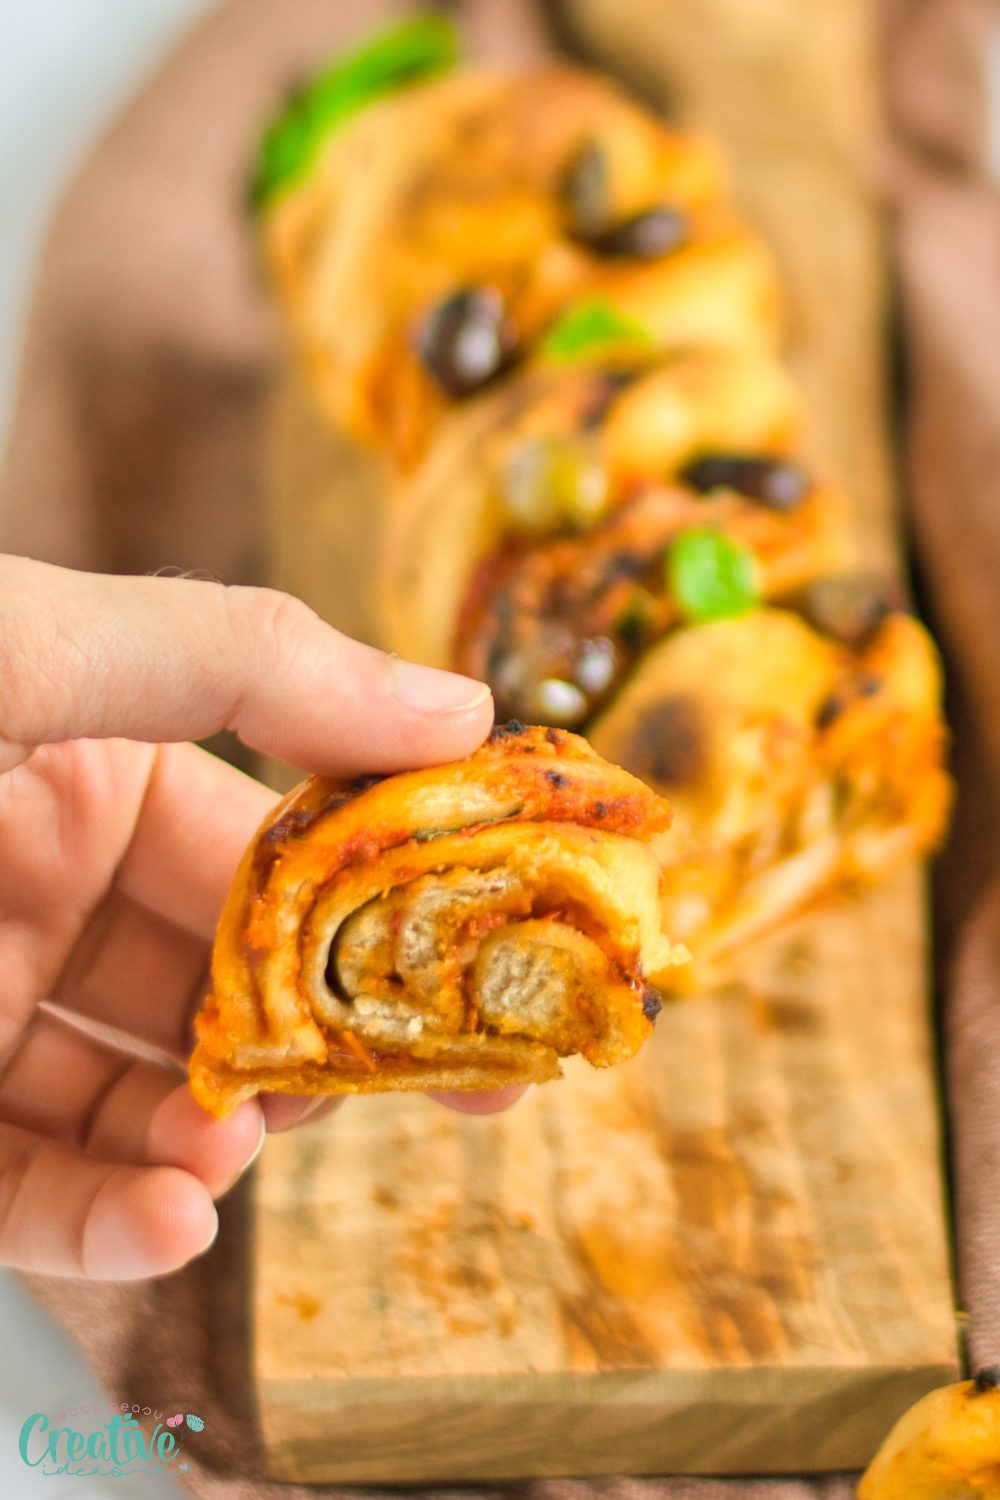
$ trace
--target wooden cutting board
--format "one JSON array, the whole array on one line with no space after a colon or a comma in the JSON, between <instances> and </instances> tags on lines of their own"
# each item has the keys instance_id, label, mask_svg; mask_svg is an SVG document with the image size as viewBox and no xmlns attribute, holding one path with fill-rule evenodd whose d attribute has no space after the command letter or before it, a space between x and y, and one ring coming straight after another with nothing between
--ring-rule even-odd
<instances>
[{"instance_id":1,"label":"wooden cutting board","mask_svg":"<svg viewBox=\"0 0 1000 1500\"><path fill-rule=\"evenodd\" d=\"M608 1074L577 1065L500 1117L462 1118L421 1097L353 1099L332 1119L268 1141L256 1171L254 1359L263 1432L272 1471L278 1479L365 1483L561 1474L794 1472L856 1467L866 1462L899 1412L930 1387L956 1377L958 1369L920 875L911 870L887 887L823 912L756 950L740 988L667 1007L641 1056ZM885 304L878 220L864 181L876 117L872 42L864 0L819 5L781 0L576 0L584 31L641 84L673 73L682 116L713 131L731 151L736 199L779 254L789 306L789 351L814 411L812 448L854 493L859 557L880 566L896 557L884 395ZM294 388L275 407L273 517L275 577L344 629L375 638L371 582L382 518L380 468L325 433Z\"/></svg>"},{"instance_id":2,"label":"wooden cutting board","mask_svg":"<svg viewBox=\"0 0 1000 1500\"><path fill-rule=\"evenodd\" d=\"M901 1408L957 1372L934 1093L913 878L830 912L759 956L752 987L668 1007L639 1058L606 1074L580 1065L500 1117L463 1118L419 1096L352 1100L329 1121L269 1140L257 1171L255 1360L263 1428L272 1472L284 1479L366 1482L628 1472L738 1473L855 1467L869 1458Z\"/></svg>"}]
</instances>

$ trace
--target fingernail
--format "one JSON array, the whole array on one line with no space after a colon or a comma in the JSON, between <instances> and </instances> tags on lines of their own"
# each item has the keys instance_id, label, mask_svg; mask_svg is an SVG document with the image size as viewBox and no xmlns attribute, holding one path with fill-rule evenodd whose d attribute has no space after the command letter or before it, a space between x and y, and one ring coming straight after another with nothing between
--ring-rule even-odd
<instances>
[{"instance_id":1,"label":"fingernail","mask_svg":"<svg viewBox=\"0 0 1000 1500\"><path fill-rule=\"evenodd\" d=\"M191 1260L207 1252L214 1244L218 1236L220 1226L220 1222L217 1210L216 1211L213 1224L211 1225L209 1234L201 1248L192 1253Z\"/></svg>"},{"instance_id":2,"label":"fingernail","mask_svg":"<svg viewBox=\"0 0 1000 1500\"><path fill-rule=\"evenodd\" d=\"M483 1116L503 1112L515 1105L525 1094L535 1087L534 1083L504 1086L495 1090L462 1092L454 1091L428 1091L428 1096L458 1113Z\"/></svg>"},{"instance_id":3,"label":"fingernail","mask_svg":"<svg viewBox=\"0 0 1000 1500\"><path fill-rule=\"evenodd\" d=\"M260 1123L260 1135L257 1143L246 1163L243 1170L248 1170L258 1158L263 1148L267 1133L265 1120L262 1113Z\"/></svg>"},{"instance_id":4,"label":"fingernail","mask_svg":"<svg viewBox=\"0 0 1000 1500\"><path fill-rule=\"evenodd\" d=\"M251 1153L244 1162L225 1182L218 1190L213 1192L213 1197L220 1198L230 1191L251 1167L258 1157L263 1147L267 1132L265 1119L261 1112L260 1121L260 1131L258 1139ZM240 1105L240 1109L252 1107L258 1109L257 1104Z\"/></svg>"},{"instance_id":5,"label":"fingernail","mask_svg":"<svg viewBox=\"0 0 1000 1500\"><path fill-rule=\"evenodd\" d=\"M468 711L483 705L490 696L490 688L485 684L460 675L393 658L390 666L389 689L405 706L427 713L442 713Z\"/></svg>"}]
</instances>

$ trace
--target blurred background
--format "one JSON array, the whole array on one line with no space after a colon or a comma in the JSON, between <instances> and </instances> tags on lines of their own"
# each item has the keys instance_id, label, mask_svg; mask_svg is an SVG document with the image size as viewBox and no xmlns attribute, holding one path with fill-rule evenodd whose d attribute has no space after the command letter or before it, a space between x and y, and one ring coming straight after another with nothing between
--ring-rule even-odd
<instances>
[{"instance_id":1,"label":"blurred background","mask_svg":"<svg viewBox=\"0 0 1000 1500\"><path fill-rule=\"evenodd\" d=\"M178 36L195 20L214 7L213 0L47 0L1 0L0 11L4 43L0 49L0 313L0 440L6 438L19 344L29 301L33 268L46 223L66 178Z\"/></svg>"},{"instance_id":2,"label":"blurred background","mask_svg":"<svg viewBox=\"0 0 1000 1500\"><path fill-rule=\"evenodd\" d=\"M0 0L0 419L0 449L7 440L22 335L30 302L33 273L49 217L65 182L134 91L143 83L177 38L214 4L216 0L42 0ZM18 1435L25 1417L38 1410L50 1415L106 1401L94 1376L67 1335L32 1302L8 1272L0 1272L0 1423L0 1495L23 1497L59 1492L60 1500L107 1500L110 1484L119 1500L174 1500L184 1492L165 1473L108 1479L51 1478L25 1466L18 1455ZM104 1419L88 1416L77 1424L86 1431Z\"/></svg>"}]
</instances>

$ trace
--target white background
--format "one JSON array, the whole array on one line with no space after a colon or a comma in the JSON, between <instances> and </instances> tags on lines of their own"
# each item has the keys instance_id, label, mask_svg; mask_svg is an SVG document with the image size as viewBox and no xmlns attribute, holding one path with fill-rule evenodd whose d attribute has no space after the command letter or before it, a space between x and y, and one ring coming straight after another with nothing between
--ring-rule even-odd
<instances>
[{"instance_id":1,"label":"white background","mask_svg":"<svg viewBox=\"0 0 1000 1500\"><path fill-rule=\"evenodd\" d=\"M214 0L0 0L0 447L9 417L10 399L34 261L47 218L65 178L179 35L214 4ZM20 1463L16 1440L24 1417L34 1411L54 1412L103 1400L94 1376L62 1332L26 1297L12 1277L0 1271L0 1495L6 1500L26 1500L43 1494L63 1500L177 1500L182 1491L165 1475L97 1480L45 1477ZM1000 34L992 54L994 90L993 162L1000 179ZM84 1432L101 1420L89 1416L79 1421Z\"/></svg>"}]
</instances>

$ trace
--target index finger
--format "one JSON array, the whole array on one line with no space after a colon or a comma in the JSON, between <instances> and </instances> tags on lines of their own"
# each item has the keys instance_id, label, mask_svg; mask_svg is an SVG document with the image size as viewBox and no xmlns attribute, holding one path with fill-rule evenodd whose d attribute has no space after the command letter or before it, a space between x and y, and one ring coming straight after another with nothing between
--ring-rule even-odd
<instances>
[{"instance_id":1,"label":"index finger","mask_svg":"<svg viewBox=\"0 0 1000 1500\"><path fill-rule=\"evenodd\" d=\"M383 772L462 758L483 742L493 718L489 688L462 676L398 660L338 633L293 596L190 579L114 577L79 573L20 558L0 557L0 771L17 764L36 746L82 738L121 737L154 742L202 739L228 727L248 744L299 768L331 775Z\"/></svg>"}]
</instances>

